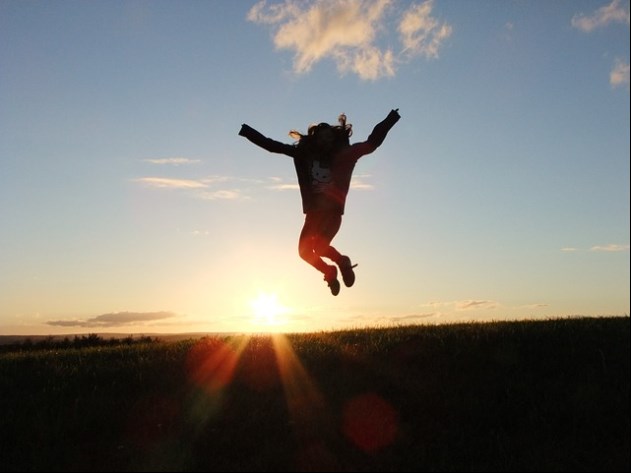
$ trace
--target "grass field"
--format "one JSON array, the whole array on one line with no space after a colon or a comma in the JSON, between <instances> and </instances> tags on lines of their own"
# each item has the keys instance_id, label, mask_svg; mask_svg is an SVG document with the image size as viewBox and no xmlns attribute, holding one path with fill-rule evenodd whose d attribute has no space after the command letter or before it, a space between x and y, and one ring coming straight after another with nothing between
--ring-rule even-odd
<instances>
[{"instance_id":1,"label":"grass field","mask_svg":"<svg viewBox=\"0 0 631 473\"><path fill-rule=\"evenodd\" d=\"M16 345L0 354L0 471L601 471L629 471L629 441L629 317L404 327L272 336L224 336L169 342L148 339L135 343L99 343L42 347Z\"/></svg>"}]
</instances>

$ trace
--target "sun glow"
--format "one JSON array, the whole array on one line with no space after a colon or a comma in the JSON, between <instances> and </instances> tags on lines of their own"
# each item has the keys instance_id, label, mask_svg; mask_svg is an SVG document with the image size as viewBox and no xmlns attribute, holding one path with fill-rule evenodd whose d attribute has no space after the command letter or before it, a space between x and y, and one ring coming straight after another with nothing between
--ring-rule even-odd
<instances>
[{"instance_id":1,"label":"sun glow","mask_svg":"<svg viewBox=\"0 0 631 473\"><path fill-rule=\"evenodd\" d=\"M262 292L250 302L253 314L253 318L252 322L254 326L268 330L279 329L287 324L287 313L290 311L279 302L276 294L270 294Z\"/></svg>"}]
</instances>

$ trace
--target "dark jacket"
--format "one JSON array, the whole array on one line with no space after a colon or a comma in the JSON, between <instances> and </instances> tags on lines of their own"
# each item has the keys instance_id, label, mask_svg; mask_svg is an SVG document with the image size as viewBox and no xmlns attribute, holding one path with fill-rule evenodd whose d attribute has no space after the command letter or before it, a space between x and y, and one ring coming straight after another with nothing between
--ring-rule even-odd
<instances>
[{"instance_id":1,"label":"dark jacket","mask_svg":"<svg viewBox=\"0 0 631 473\"><path fill-rule=\"evenodd\" d=\"M355 165L359 158L376 150L383 142L388 132L400 118L397 110L392 110L385 119L376 125L366 141L344 146L335 150L331 156L323 156L315 154L306 147L302 147L297 144L285 144L266 137L246 124L242 125L239 135L243 136L253 143L272 153L284 154L293 158L301 194L303 213L325 210L343 214L352 175Z\"/></svg>"}]
</instances>

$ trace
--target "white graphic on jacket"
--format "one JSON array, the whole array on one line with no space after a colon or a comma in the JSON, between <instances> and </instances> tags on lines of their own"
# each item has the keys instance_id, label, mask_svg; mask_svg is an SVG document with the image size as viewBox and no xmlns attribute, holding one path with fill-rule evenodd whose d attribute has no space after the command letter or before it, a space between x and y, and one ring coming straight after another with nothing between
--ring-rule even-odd
<instances>
[{"instance_id":1,"label":"white graphic on jacket","mask_svg":"<svg viewBox=\"0 0 631 473\"><path fill-rule=\"evenodd\" d=\"M322 167L319 161L313 161L312 166L311 173L313 188L314 192L318 193L322 193L328 188L331 183L332 179L331 172L330 168L326 167Z\"/></svg>"}]
</instances>

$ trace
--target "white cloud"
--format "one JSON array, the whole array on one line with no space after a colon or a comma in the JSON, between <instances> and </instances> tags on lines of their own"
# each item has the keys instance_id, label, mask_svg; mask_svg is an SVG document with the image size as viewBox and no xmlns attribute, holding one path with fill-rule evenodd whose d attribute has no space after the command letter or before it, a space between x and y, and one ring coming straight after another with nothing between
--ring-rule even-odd
<instances>
[{"instance_id":1,"label":"white cloud","mask_svg":"<svg viewBox=\"0 0 631 473\"><path fill-rule=\"evenodd\" d=\"M288 1L282 4L275 4L267 6L265 0L260 1L251 8L247 15L247 19L250 21L259 23L272 24L281 22L289 18L297 16L300 14L300 9L294 2Z\"/></svg>"},{"instance_id":2,"label":"white cloud","mask_svg":"<svg viewBox=\"0 0 631 473\"><path fill-rule=\"evenodd\" d=\"M282 191L287 190L299 190L299 185L296 183L281 183L269 186L268 187L269 189Z\"/></svg>"},{"instance_id":3,"label":"white cloud","mask_svg":"<svg viewBox=\"0 0 631 473\"><path fill-rule=\"evenodd\" d=\"M370 190L374 189L374 186L366 181L366 178L370 177L370 175L357 175L353 176L350 184L350 189L361 190ZM282 179L274 178L275 183L265 187L268 189L279 191L292 190L299 190L299 186L297 182L284 182Z\"/></svg>"},{"instance_id":4,"label":"white cloud","mask_svg":"<svg viewBox=\"0 0 631 473\"><path fill-rule=\"evenodd\" d=\"M353 176L350 186L351 189L360 190L370 190L374 189L374 185L368 183L363 179L370 177L369 175L356 175L358 176Z\"/></svg>"},{"instance_id":5,"label":"white cloud","mask_svg":"<svg viewBox=\"0 0 631 473\"><path fill-rule=\"evenodd\" d=\"M279 191L292 190L299 190L299 186L295 179L292 179L292 181L288 182L284 179L280 177L271 177L267 178L273 183L270 185L266 185L267 189Z\"/></svg>"},{"instance_id":6,"label":"white cloud","mask_svg":"<svg viewBox=\"0 0 631 473\"><path fill-rule=\"evenodd\" d=\"M595 245L590 248L589 251L600 252L614 253L616 252L629 251L629 245L620 245L612 243L608 245ZM588 250L578 248L570 247L565 248L561 248L561 251L568 253L574 253L580 251L586 251Z\"/></svg>"},{"instance_id":7,"label":"white cloud","mask_svg":"<svg viewBox=\"0 0 631 473\"><path fill-rule=\"evenodd\" d=\"M222 183L228 182L236 179L229 176L210 176L199 180L201 182L207 185Z\"/></svg>"},{"instance_id":8,"label":"white cloud","mask_svg":"<svg viewBox=\"0 0 631 473\"><path fill-rule=\"evenodd\" d=\"M375 80L385 76L391 77L395 75L394 58L392 51L381 52L377 47L367 47L358 51L353 55L337 54L336 58L338 62L338 70L343 73L352 72L356 73L361 78L367 80Z\"/></svg>"},{"instance_id":9,"label":"white cloud","mask_svg":"<svg viewBox=\"0 0 631 473\"><path fill-rule=\"evenodd\" d=\"M590 250L590 251L601 252L620 252L629 251L629 245L613 244L610 244L606 245L599 245L593 246Z\"/></svg>"},{"instance_id":10,"label":"white cloud","mask_svg":"<svg viewBox=\"0 0 631 473\"><path fill-rule=\"evenodd\" d=\"M439 49L443 41L451 35L452 31L452 27L445 23L441 23L431 16L433 5L433 0L429 0L421 4L411 6L405 13L399 25L399 32L401 36L401 40L406 54L414 56L419 55L429 58L437 58Z\"/></svg>"},{"instance_id":11,"label":"white cloud","mask_svg":"<svg viewBox=\"0 0 631 473\"><path fill-rule=\"evenodd\" d=\"M162 165L166 164L171 165L175 165L175 166L191 164L199 163L201 161L182 157L173 157L169 158L152 158L144 159L143 161L153 164Z\"/></svg>"},{"instance_id":12,"label":"white cloud","mask_svg":"<svg viewBox=\"0 0 631 473\"><path fill-rule=\"evenodd\" d=\"M611 3L596 10L593 14L586 16L582 14L576 14L571 21L572 26L586 32L590 32L599 27L604 27L613 22L617 22L629 24L630 19L629 6L628 4L622 5L620 0L612 0Z\"/></svg>"},{"instance_id":13,"label":"white cloud","mask_svg":"<svg viewBox=\"0 0 631 473\"><path fill-rule=\"evenodd\" d=\"M140 178L134 180L139 182L149 187L180 189L187 189L204 188L208 185L196 180L176 179L170 178L150 177Z\"/></svg>"},{"instance_id":14,"label":"white cloud","mask_svg":"<svg viewBox=\"0 0 631 473\"><path fill-rule=\"evenodd\" d=\"M190 191L191 197L209 201L222 200L246 200L251 198L247 195L256 190L265 189L277 191L295 191L300 189L296 180L289 181L276 177L272 177L267 180L242 178L226 176L211 176L206 178L196 179L181 179L161 177L143 177L132 180L148 188L161 189L171 189L185 191ZM371 190L375 187L364 180L370 175L353 176L350 187L356 190ZM234 186L235 182L248 185L244 188L230 187Z\"/></svg>"},{"instance_id":15,"label":"white cloud","mask_svg":"<svg viewBox=\"0 0 631 473\"><path fill-rule=\"evenodd\" d=\"M181 191L191 191L187 194L193 198L211 201L222 200L246 200L250 198L247 194L254 188L283 189L285 188L298 189L298 184L278 184L271 187L265 186L266 181L260 179L242 178L230 176L219 176L215 175L197 179L182 179L163 177L143 177L132 180L149 188L162 189L171 189ZM234 187L237 182L237 186L244 183L248 186L243 188ZM277 180L274 182L281 182Z\"/></svg>"},{"instance_id":16,"label":"white cloud","mask_svg":"<svg viewBox=\"0 0 631 473\"><path fill-rule=\"evenodd\" d=\"M254 5L248 13L247 19L256 23L270 25L274 30L274 44L276 48L294 51L293 71L299 74L309 72L316 63L324 59L333 59L340 73L355 73L363 80L374 80L395 75L396 64L395 55L391 48L376 43L380 33L388 33L391 18L397 10L390 7L393 0L330 0L322 2L299 2L295 0L269 5L263 0ZM411 5L400 20L399 29L404 61L420 55L429 58L438 57L438 51L444 39L450 36L452 29L450 25L439 22L431 16L434 0L429 0L423 3Z\"/></svg>"},{"instance_id":17,"label":"white cloud","mask_svg":"<svg viewBox=\"0 0 631 473\"><path fill-rule=\"evenodd\" d=\"M629 64L624 62L621 60L617 60L610 74L610 84L614 87L622 86L622 87L626 86L628 90L630 85Z\"/></svg>"},{"instance_id":18,"label":"white cloud","mask_svg":"<svg viewBox=\"0 0 631 473\"><path fill-rule=\"evenodd\" d=\"M606 245L595 245L590 248L589 251L596 252L622 252L629 251L629 244L608 244ZM561 248L561 251L566 252L573 252L586 251L585 249L581 249L572 247Z\"/></svg>"},{"instance_id":19,"label":"white cloud","mask_svg":"<svg viewBox=\"0 0 631 473\"><path fill-rule=\"evenodd\" d=\"M623 3L619 0L612 0L611 3L596 10L593 14L586 16L582 14L576 14L571 21L572 26L584 32L588 33L598 28L603 28L614 22L623 23L629 26L630 22L630 17L629 2ZM629 63L619 59L617 59L610 73L610 83L612 87L624 87L629 88Z\"/></svg>"},{"instance_id":20,"label":"white cloud","mask_svg":"<svg viewBox=\"0 0 631 473\"><path fill-rule=\"evenodd\" d=\"M202 191L197 194L198 197L205 200L239 200L245 198L240 190L219 190L215 191Z\"/></svg>"}]
</instances>

